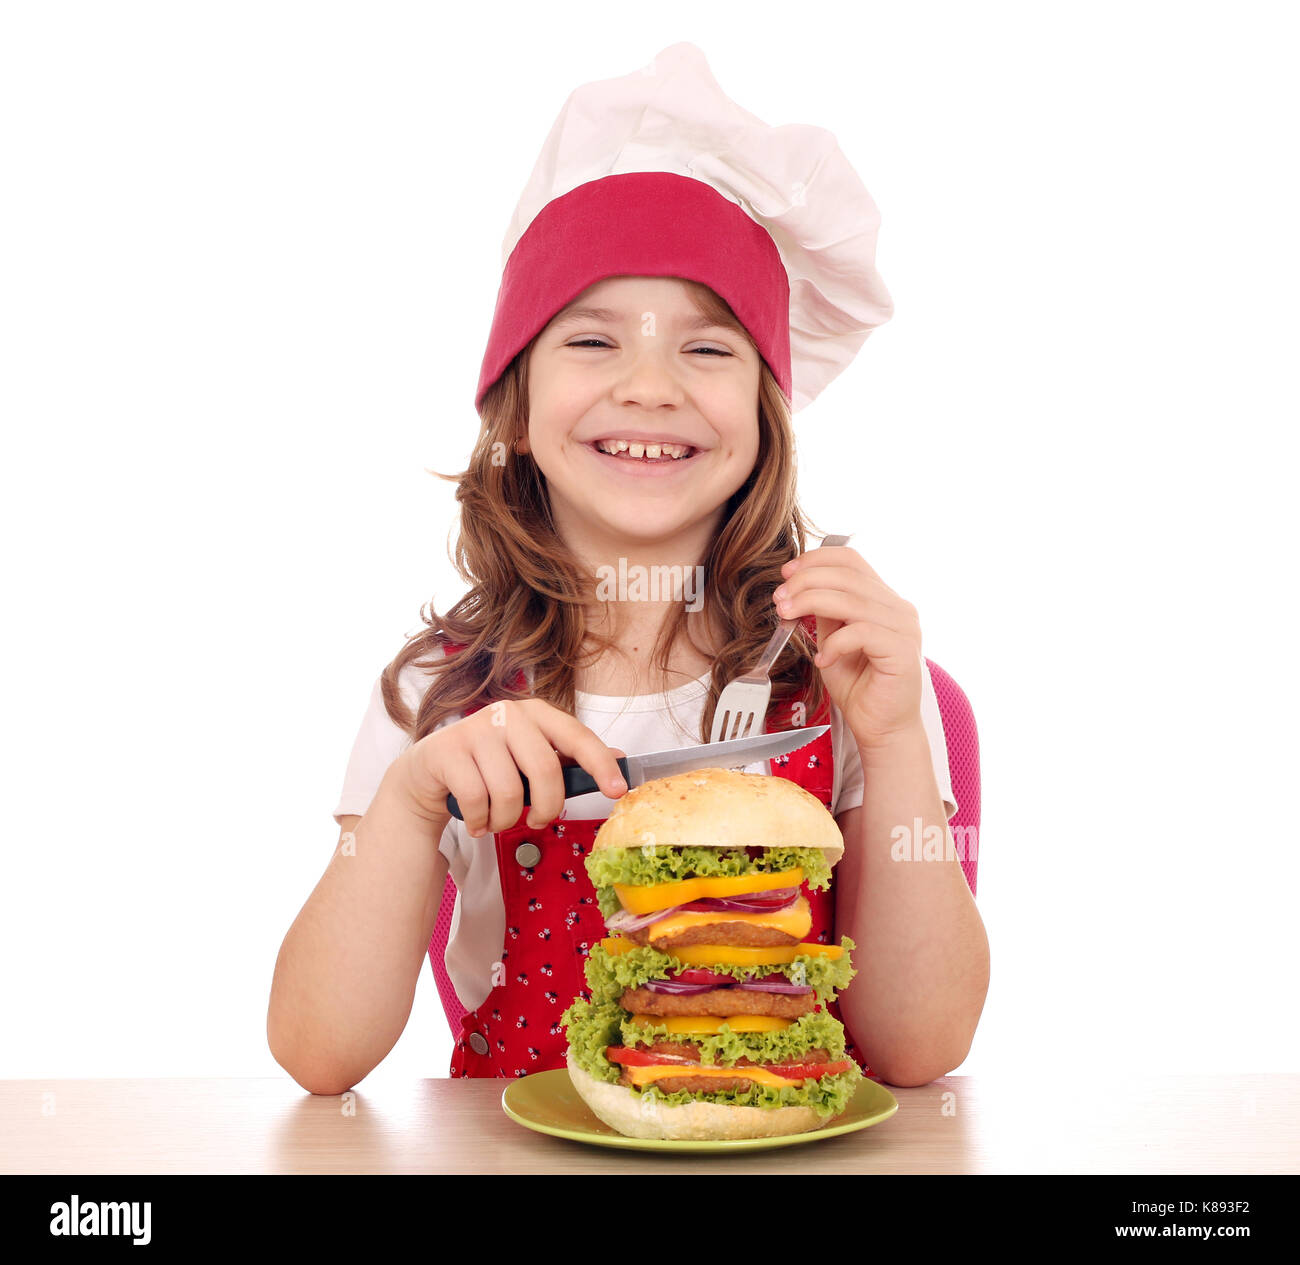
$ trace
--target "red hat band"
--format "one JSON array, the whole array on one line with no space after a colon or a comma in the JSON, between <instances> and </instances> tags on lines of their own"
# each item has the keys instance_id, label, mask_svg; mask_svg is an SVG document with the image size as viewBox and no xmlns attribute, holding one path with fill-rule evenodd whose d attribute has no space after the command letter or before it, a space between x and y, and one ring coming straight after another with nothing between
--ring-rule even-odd
<instances>
[{"instance_id":1,"label":"red hat band","mask_svg":"<svg viewBox=\"0 0 1300 1265\"><path fill-rule=\"evenodd\" d=\"M705 182L671 172L628 172L589 181L552 200L537 214L514 248L505 267L475 399L477 409L487 391L517 355L563 307L597 281L619 275L679 277L708 285L731 306L789 399L791 395L790 284L776 245L768 232L738 206Z\"/></svg>"}]
</instances>

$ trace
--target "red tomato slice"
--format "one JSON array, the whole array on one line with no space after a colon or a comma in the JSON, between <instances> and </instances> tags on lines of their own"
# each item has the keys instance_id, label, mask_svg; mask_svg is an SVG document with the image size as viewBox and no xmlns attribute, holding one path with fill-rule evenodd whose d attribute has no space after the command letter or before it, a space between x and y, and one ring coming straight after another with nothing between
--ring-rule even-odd
<instances>
[{"instance_id":1,"label":"red tomato slice","mask_svg":"<svg viewBox=\"0 0 1300 1265\"><path fill-rule=\"evenodd\" d=\"M720 987L733 985L737 982L735 977L729 974L714 971L707 968L685 968L673 973L667 973L666 978L684 983L697 984L716 984Z\"/></svg>"},{"instance_id":2,"label":"red tomato slice","mask_svg":"<svg viewBox=\"0 0 1300 1265\"><path fill-rule=\"evenodd\" d=\"M610 1062L627 1066L645 1066L669 1064L694 1064L695 1061L681 1056L661 1054L623 1046L611 1046L606 1048L605 1056Z\"/></svg>"},{"instance_id":3,"label":"red tomato slice","mask_svg":"<svg viewBox=\"0 0 1300 1265\"><path fill-rule=\"evenodd\" d=\"M847 1060L827 1063L815 1063L780 1065L766 1065L766 1070L789 1079L818 1079L823 1076L847 1071L850 1065Z\"/></svg>"},{"instance_id":4,"label":"red tomato slice","mask_svg":"<svg viewBox=\"0 0 1300 1265\"><path fill-rule=\"evenodd\" d=\"M699 1066L698 1062L681 1056L661 1054L623 1046L609 1046L604 1055L610 1062L626 1066L646 1066L670 1064ZM851 1065L847 1060L833 1062L775 1065L762 1065L763 1069L788 1079L814 1079L847 1071ZM742 1065L735 1068L736 1076L744 1076L745 1069Z\"/></svg>"}]
</instances>

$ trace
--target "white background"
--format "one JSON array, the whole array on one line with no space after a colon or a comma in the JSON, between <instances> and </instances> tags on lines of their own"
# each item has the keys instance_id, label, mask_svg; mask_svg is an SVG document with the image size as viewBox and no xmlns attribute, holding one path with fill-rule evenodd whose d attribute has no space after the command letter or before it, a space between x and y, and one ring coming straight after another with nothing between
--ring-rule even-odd
<instances>
[{"instance_id":1,"label":"white background","mask_svg":"<svg viewBox=\"0 0 1300 1265\"><path fill-rule=\"evenodd\" d=\"M1284 5L848 3L592 6L226 3L7 4L0 13L0 400L4 426L3 882L0 886L0 1077L285 1075L266 1049L265 1010L278 945L335 850L332 810L371 684L432 600L444 611L461 592L446 555L454 527L452 489L425 470L460 471L478 428L472 398L500 276L500 241L541 142L573 86L633 71L682 38L700 45L725 92L763 120L831 128L883 211L878 260L897 312L817 403L798 416L802 501L821 530L841 532L922 615L926 651L966 688L980 723L985 787L978 903L992 943L992 987L965 1073L1112 1077L1134 1071L1289 1071L1297 1068L1294 586L1297 291L1294 34ZM404 1036L369 1080L445 1075L451 1040L427 968Z\"/></svg>"}]
</instances>

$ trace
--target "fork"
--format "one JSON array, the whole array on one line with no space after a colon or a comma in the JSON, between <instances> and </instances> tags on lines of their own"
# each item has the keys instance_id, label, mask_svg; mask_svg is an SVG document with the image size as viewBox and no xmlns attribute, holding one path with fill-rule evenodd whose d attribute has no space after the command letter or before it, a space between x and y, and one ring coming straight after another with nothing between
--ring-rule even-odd
<instances>
[{"instance_id":1,"label":"fork","mask_svg":"<svg viewBox=\"0 0 1300 1265\"><path fill-rule=\"evenodd\" d=\"M765 720L771 696L770 670L800 621L795 618L781 620L754 668L729 683L721 693L714 713L710 743L748 737L756 722L761 726ZM827 535L818 546L844 546L850 537L846 535Z\"/></svg>"}]
</instances>

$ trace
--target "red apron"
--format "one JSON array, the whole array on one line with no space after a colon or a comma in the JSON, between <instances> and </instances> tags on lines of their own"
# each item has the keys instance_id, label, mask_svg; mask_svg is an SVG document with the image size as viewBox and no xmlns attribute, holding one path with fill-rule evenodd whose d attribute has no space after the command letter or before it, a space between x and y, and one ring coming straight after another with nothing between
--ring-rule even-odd
<instances>
[{"instance_id":1,"label":"red apron","mask_svg":"<svg viewBox=\"0 0 1300 1265\"><path fill-rule=\"evenodd\" d=\"M527 827L527 805L514 826L494 835L499 877L506 914L506 941L494 971L495 987L480 1007L464 1016L451 1061L451 1076L512 1078L565 1066L566 1037L559 1018L577 995L590 1000L583 968L591 947L608 934L584 863L604 819L576 820L559 819L536 831ZM770 761L770 773L796 781L830 808L834 773L830 731L810 745ZM823 943L839 943L834 931L834 887L829 890L802 889L810 904L812 924L808 939ZM847 1052L869 1075L869 1069L845 1029ZM819 715L807 721L809 726L829 724L830 704L826 700ZM827 1009L843 1023L837 1001ZM769 712L765 732L778 732ZM448 655L464 647L445 643ZM516 687L527 688L521 671ZM468 714L487 704L468 707Z\"/></svg>"}]
</instances>

